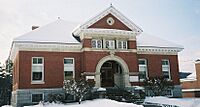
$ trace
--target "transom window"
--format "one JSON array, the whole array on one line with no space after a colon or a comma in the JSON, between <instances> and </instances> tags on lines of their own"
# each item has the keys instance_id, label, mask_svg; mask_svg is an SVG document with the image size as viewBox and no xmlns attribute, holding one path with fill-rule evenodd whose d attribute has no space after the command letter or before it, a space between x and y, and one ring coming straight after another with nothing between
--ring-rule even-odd
<instances>
[{"instance_id":1,"label":"transom window","mask_svg":"<svg viewBox=\"0 0 200 107\"><path fill-rule=\"evenodd\" d=\"M74 58L64 58L64 80L66 80L74 78Z\"/></svg>"},{"instance_id":2,"label":"transom window","mask_svg":"<svg viewBox=\"0 0 200 107\"><path fill-rule=\"evenodd\" d=\"M43 82L44 78L43 80L44 76L44 58L42 57L33 57L32 60L32 82Z\"/></svg>"},{"instance_id":3,"label":"transom window","mask_svg":"<svg viewBox=\"0 0 200 107\"><path fill-rule=\"evenodd\" d=\"M169 60L167 59L163 59L162 62L162 69L163 77L167 79L171 79L170 72L170 67Z\"/></svg>"},{"instance_id":4,"label":"transom window","mask_svg":"<svg viewBox=\"0 0 200 107\"><path fill-rule=\"evenodd\" d=\"M93 49L94 48L102 48L102 40L97 39L93 39L91 43Z\"/></svg>"},{"instance_id":5,"label":"transom window","mask_svg":"<svg viewBox=\"0 0 200 107\"><path fill-rule=\"evenodd\" d=\"M140 59L138 60L139 66L139 80L141 81L145 80L148 76L147 67L147 63L146 59Z\"/></svg>"},{"instance_id":6,"label":"transom window","mask_svg":"<svg viewBox=\"0 0 200 107\"><path fill-rule=\"evenodd\" d=\"M115 41L113 40L106 40L105 43L106 48L109 49L115 49Z\"/></svg>"},{"instance_id":7,"label":"transom window","mask_svg":"<svg viewBox=\"0 0 200 107\"><path fill-rule=\"evenodd\" d=\"M117 46L118 49L127 49L127 41L123 41L119 40Z\"/></svg>"}]
</instances>

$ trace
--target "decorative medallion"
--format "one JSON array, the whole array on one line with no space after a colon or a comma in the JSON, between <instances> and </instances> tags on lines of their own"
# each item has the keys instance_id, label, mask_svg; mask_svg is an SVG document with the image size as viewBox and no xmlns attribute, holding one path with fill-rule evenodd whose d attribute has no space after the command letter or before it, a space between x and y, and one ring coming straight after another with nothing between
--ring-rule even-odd
<instances>
[{"instance_id":1,"label":"decorative medallion","mask_svg":"<svg viewBox=\"0 0 200 107\"><path fill-rule=\"evenodd\" d=\"M109 25L113 25L115 21L114 20L112 17L108 17L107 20L107 24Z\"/></svg>"}]
</instances>

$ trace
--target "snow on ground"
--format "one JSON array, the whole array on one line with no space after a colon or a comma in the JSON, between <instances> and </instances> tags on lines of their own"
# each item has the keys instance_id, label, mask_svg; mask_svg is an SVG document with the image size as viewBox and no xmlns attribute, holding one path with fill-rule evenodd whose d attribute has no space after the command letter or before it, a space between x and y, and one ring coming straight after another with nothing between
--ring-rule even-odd
<instances>
[{"instance_id":1,"label":"snow on ground","mask_svg":"<svg viewBox=\"0 0 200 107\"><path fill-rule=\"evenodd\" d=\"M65 104L59 104L51 103L43 105L41 104L36 105L32 106L23 106L26 107L143 107L142 105L138 105L130 103L117 102L117 101L106 99L97 99L95 100L94 100L90 101L92 100L83 101L82 104L74 103L63 105ZM5 106L3 107L7 107L9 106Z\"/></svg>"},{"instance_id":2,"label":"snow on ground","mask_svg":"<svg viewBox=\"0 0 200 107\"><path fill-rule=\"evenodd\" d=\"M4 107L13 107L9 105L4 105L6 106L1 106Z\"/></svg>"},{"instance_id":3,"label":"snow on ground","mask_svg":"<svg viewBox=\"0 0 200 107\"><path fill-rule=\"evenodd\" d=\"M175 105L181 107L200 107L200 98L173 98L159 97L147 97L145 100L145 102L158 103L162 104L166 104Z\"/></svg>"}]
</instances>

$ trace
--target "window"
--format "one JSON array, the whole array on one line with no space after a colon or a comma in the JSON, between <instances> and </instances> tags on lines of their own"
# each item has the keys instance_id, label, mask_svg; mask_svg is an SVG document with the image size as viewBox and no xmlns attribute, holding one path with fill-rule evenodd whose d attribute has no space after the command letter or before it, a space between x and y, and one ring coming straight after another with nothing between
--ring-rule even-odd
<instances>
[{"instance_id":1,"label":"window","mask_svg":"<svg viewBox=\"0 0 200 107\"><path fill-rule=\"evenodd\" d=\"M117 48L120 49L127 49L127 41L118 41L117 47L118 46Z\"/></svg>"},{"instance_id":2,"label":"window","mask_svg":"<svg viewBox=\"0 0 200 107\"><path fill-rule=\"evenodd\" d=\"M171 79L170 74L170 67L169 60L165 59L163 59L162 62L162 69L163 77L167 79Z\"/></svg>"},{"instance_id":3,"label":"window","mask_svg":"<svg viewBox=\"0 0 200 107\"><path fill-rule=\"evenodd\" d=\"M32 81L35 82L43 82L44 81L43 77L44 79L44 58L42 57L33 57L32 60Z\"/></svg>"},{"instance_id":4,"label":"window","mask_svg":"<svg viewBox=\"0 0 200 107\"><path fill-rule=\"evenodd\" d=\"M32 94L31 99L32 97L32 101L33 103L37 103L43 100L44 99L44 95L42 94Z\"/></svg>"},{"instance_id":5,"label":"window","mask_svg":"<svg viewBox=\"0 0 200 107\"><path fill-rule=\"evenodd\" d=\"M102 48L102 41L103 40L93 39L91 43L93 49L94 48Z\"/></svg>"},{"instance_id":6,"label":"window","mask_svg":"<svg viewBox=\"0 0 200 107\"><path fill-rule=\"evenodd\" d=\"M109 49L115 49L115 41L113 40L106 40L105 43L106 48Z\"/></svg>"},{"instance_id":7,"label":"window","mask_svg":"<svg viewBox=\"0 0 200 107\"><path fill-rule=\"evenodd\" d=\"M140 59L138 60L139 66L139 80L142 81L147 78L148 74L147 76L148 73L147 72L147 63L146 59Z\"/></svg>"},{"instance_id":8,"label":"window","mask_svg":"<svg viewBox=\"0 0 200 107\"><path fill-rule=\"evenodd\" d=\"M65 58L64 61L64 80L70 79L74 78L74 58Z\"/></svg>"}]
</instances>

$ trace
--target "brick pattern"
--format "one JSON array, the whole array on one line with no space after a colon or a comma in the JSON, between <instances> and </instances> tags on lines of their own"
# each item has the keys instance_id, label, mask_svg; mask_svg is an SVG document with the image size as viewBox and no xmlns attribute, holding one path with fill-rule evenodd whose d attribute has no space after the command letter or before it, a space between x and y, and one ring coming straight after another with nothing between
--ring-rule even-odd
<instances>
[{"instance_id":1,"label":"brick pattern","mask_svg":"<svg viewBox=\"0 0 200 107\"><path fill-rule=\"evenodd\" d=\"M91 48L92 47L91 44L91 39L83 39L82 42L84 48Z\"/></svg>"},{"instance_id":2,"label":"brick pattern","mask_svg":"<svg viewBox=\"0 0 200 107\"><path fill-rule=\"evenodd\" d=\"M170 63L170 71L171 77L175 85L179 85L180 84L179 75L178 60L178 56L176 55L159 55L143 54L139 54L138 57L138 59L142 59L143 58L147 60L148 72L148 76L151 77L159 76L163 75L162 72L162 65L161 63L162 59L168 59Z\"/></svg>"},{"instance_id":3,"label":"brick pattern","mask_svg":"<svg viewBox=\"0 0 200 107\"><path fill-rule=\"evenodd\" d=\"M128 41L128 48L131 49L136 49L137 48L136 43L136 41Z\"/></svg>"},{"instance_id":4,"label":"brick pattern","mask_svg":"<svg viewBox=\"0 0 200 107\"><path fill-rule=\"evenodd\" d=\"M76 78L79 78L81 74L81 57L80 53L75 53L67 52L69 53L61 52L38 52L24 51L20 51L19 54L19 71L14 71L19 73L19 81L17 80L18 78L13 78L15 79L13 80L18 82L18 88L20 89L35 88L61 88L63 84L64 76L64 69L63 62L64 58L74 58L75 60L75 74ZM44 84L31 84L31 63L32 57L44 57ZM13 83L16 84L17 84L17 83ZM17 77L17 74L16 75Z\"/></svg>"}]
</instances>

